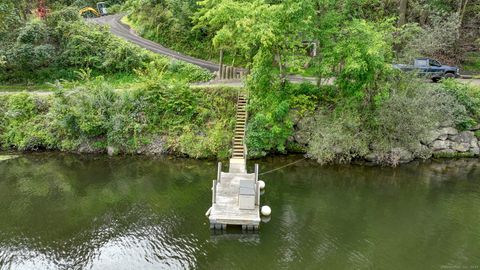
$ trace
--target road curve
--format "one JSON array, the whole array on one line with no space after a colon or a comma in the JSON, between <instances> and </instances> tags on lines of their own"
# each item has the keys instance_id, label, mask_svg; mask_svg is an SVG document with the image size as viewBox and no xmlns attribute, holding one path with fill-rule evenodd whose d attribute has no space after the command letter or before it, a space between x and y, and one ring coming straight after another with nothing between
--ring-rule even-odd
<instances>
[{"instance_id":1,"label":"road curve","mask_svg":"<svg viewBox=\"0 0 480 270\"><path fill-rule=\"evenodd\" d=\"M91 19L91 21L95 22L102 25L106 25L110 26L110 30L113 34L122 38L150 51L193 64L199 66L208 70L214 72L219 70L219 65L215 63L208 61L181 54L152 41L143 38L138 35L128 26L122 23L121 19L124 15L120 14L112 15Z\"/></svg>"}]
</instances>

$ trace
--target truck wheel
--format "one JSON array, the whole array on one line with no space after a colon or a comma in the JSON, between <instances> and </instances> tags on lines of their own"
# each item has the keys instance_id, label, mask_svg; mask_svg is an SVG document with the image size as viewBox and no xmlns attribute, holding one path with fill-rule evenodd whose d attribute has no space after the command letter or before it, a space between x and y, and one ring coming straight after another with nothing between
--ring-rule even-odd
<instances>
[{"instance_id":1,"label":"truck wheel","mask_svg":"<svg viewBox=\"0 0 480 270\"><path fill-rule=\"evenodd\" d=\"M433 83L435 83L439 82L441 78L437 77L433 77L432 79Z\"/></svg>"},{"instance_id":2,"label":"truck wheel","mask_svg":"<svg viewBox=\"0 0 480 270\"><path fill-rule=\"evenodd\" d=\"M447 78L455 78L455 75L452 73L446 73L444 77Z\"/></svg>"}]
</instances>

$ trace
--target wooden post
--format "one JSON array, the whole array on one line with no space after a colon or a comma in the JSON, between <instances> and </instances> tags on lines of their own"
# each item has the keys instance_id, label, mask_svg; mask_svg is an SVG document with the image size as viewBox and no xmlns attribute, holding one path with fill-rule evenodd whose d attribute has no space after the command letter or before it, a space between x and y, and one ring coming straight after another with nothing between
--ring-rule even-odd
<instances>
[{"instance_id":1,"label":"wooden post","mask_svg":"<svg viewBox=\"0 0 480 270\"><path fill-rule=\"evenodd\" d=\"M212 203L215 204L216 202L216 193L217 189L216 191L217 185L216 180L213 180L212 193Z\"/></svg>"},{"instance_id":2,"label":"wooden post","mask_svg":"<svg viewBox=\"0 0 480 270\"><path fill-rule=\"evenodd\" d=\"M255 187L256 190L255 195L255 205L260 205L260 195L261 191L260 186L258 182L256 182Z\"/></svg>"},{"instance_id":3,"label":"wooden post","mask_svg":"<svg viewBox=\"0 0 480 270\"><path fill-rule=\"evenodd\" d=\"M259 175L259 165L257 164L256 163L254 167L255 183L255 187L256 191L255 195L256 195L255 199L255 203L256 205L260 205L260 185L258 181Z\"/></svg>"},{"instance_id":4,"label":"wooden post","mask_svg":"<svg viewBox=\"0 0 480 270\"><path fill-rule=\"evenodd\" d=\"M221 80L224 73L223 70L223 49L220 50L220 51L219 72L219 79Z\"/></svg>"},{"instance_id":5,"label":"wooden post","mask_svg":"<svg viewBox=\"0 0 480 270\"><path fill-rule=\"evenodd\" d=\"M217 169L217 181L219 182L221 181L221 177L222 163L220 162L218 162Z\"/></svg>"},{"instance_id":6,"label":"wooden post","mask_svg":"<svg viewBox=\"0 0 480 270\"><path fill-rule=\"evenodd\" d=\"M221 78L222 80L226 79L227 75L228 66L227 68L227 66L223 66L223 73Z\"/></svg>"}]
</instances>

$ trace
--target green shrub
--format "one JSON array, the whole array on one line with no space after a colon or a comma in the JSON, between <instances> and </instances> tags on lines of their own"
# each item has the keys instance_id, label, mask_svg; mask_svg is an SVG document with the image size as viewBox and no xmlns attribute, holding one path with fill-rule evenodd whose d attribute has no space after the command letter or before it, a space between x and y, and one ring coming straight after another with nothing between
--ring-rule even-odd
<instances>
[{"instance_id":1,"label":"green shrub","mask_svg":"<svg viewBox=\"0 0 480 270\"><path fill-rule=\"evenodd\" d=\"M4 107L0 123L0 146L7 147L13 147L22 150L35 150L38 148L45 148L50 149L54 143L53 137L48 128L48 121L46 118L46 113L48 110L48 101L40 98L36 98L27 94L16 94L7 97L3 103Z\"/></svg>"},{"instance_id":2,"label":"green shrub","mask_svg":"<svg viewBox=\"0 0 480 270\"><path fill-rule=\"evenodd\" d=\"M102 69L106 70L108 72L130 72L134 69L143 67L145 62L151 61L151 58L147 52L139 47L127 42L125 42L116 37L112 37L107 44L105 49L105 54L102 65Z\"/></svg>"},{"instance_id":3,"label":"green shrub","mask_svg":"<svg viewBox=\"0 0 480 270\"><path fill-rule=\"evenodd\" d=\"M340 110L335 111L337 112L319 111L315 117L311 131L312 137L309 144L308 150L308 154L322 164L336 162L341 163L345 163L349 162L353 159L364 156L369 152L368 142L368 133L365 132L362 120L358 111Z\"/></svg>"},{"instance_id":4,"label":"green shrub","mask_svg":"<svg viewBox=\"0 0 480 270\"><path fill-rule=\"evenodd\" d=\"M376 152L386 153L394 148L400 147L408 150L414 153L419 153L424 150L419 142L428 136L429 132L437 128L440 124L449 123L453 124L459 119L464 119L467 115L465 108L456 101L455 98L447 93L430 89L425 85L425 89L410 89L410 91L392 93L380 106L375 112L373 125L370 129L371 137L371 148Z\"/></svg>"},{"instance_id":5,"label":"green shrub","mask_svg":"<svg viewBox=\"0 0 480 270\"><path fill-rule=\"evenodd\" d=\"M480 122L480 87L461 83L452 79L444 80L440 89L453 96L459 103L465 107L469 115L463 119L457 122L458 126L462 129L468 129L474 126Z\"/></svg>"},{"instance_id":6,"label":"green shrub","mask_svg":"<svg viewBox=\"0 0 480 270\"><path fill-rule=\"evenodd\" d=\"M213 79L213 74L207 70L191 64L182 61L172 60L168 67L167 71L173 74L177 74L183 81L188 82L201 82L208 81Z\"/></svg>"},{"instance_id":7,"label":"green shrub","mask_svg":"<svg viewBox=\"0 0 480 270\"><path fill-rule=\"evenodd\" d=\"M45 20L47 25L50 29L50 30L55 32L61 35L62 33L61 28L56 28L61 24L66 24L76 22L80 20L81 20L81 18L78 11L78 8L74 6L70 7L64 7L60 9L53 12L49 13ZM56 36L56 38L61 38L58 36Z\"/></svg>"},{"instance_id":8,"label":"green shrub","mask_svg":"<svg viewBox=\"0 0 480 270\"><path fill-rule=\"evenodd\" d=\"M252 116L249 120L247 130L247 144L250 157L257 157L264 156L270 152L276 152L285 153L287 139L293 132L293 121L288 117L290 110L290 103L288 94L284 91L271 89L273 90L262 94L252 95L250 99L250 104L248 108L249 112Z\"/></svg>"},{"instance_id":9,"label":"green shrub","mask_svg":"<svg viewBox=\"0 0 480 270\"><path fill-rule=\"evenodd\" d=\"M46 26L43 22L39 21L32 21L28 23L27 23L24 27L20 28L17 39L17 42L23 44L28 44L37 45L45 43L47 38L48 38L48 30Z\"/></svg>"}]
</instances>

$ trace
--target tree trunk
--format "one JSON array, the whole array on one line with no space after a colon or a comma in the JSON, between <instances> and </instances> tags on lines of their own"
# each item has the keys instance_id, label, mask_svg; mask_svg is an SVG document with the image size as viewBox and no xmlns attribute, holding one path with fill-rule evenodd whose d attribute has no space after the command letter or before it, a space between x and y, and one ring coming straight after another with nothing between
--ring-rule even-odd
<instances>
[{"instance_id":1,"label":"tree trunk","mask_svg":"<svg viewBox=\"0 0 480 270\"><path fill-rule=\"evenodd\" d=\"M461 1L461 9L459 13L460 18L459 19L460 27L462 26L464 17L466 10L468 2L468 0L465 0L465 2Z\"/></svg>"},{"instance_id":2,"label":"tree trunk","mask_svg":"<svg viewBox=\"0 0 480 270\"><path fill-rule=\"evenodd\" d=\"M407 7L408 1L409 0L400 0L399 7L399 18L398 25L399 27L403 26L406 22Z\"/></svg>"}]
</instances>

